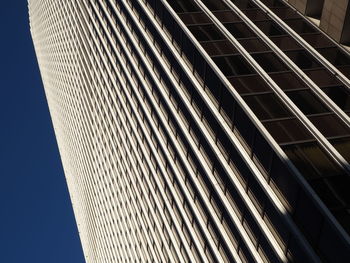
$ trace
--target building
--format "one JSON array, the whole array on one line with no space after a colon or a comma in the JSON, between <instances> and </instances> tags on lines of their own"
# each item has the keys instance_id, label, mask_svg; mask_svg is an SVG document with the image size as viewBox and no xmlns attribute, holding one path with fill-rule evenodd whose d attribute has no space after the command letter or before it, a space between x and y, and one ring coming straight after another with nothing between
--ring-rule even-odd
<instances>
[{"instance_id":1,"label":"building","mask_svg":"<svg viewBox=\"0 0 350 263\"><path fill-rule=\"evenodd\" d=\"M308 17L325 32L338 42L339 42L348 46L350 45L350 9L349 0L289 0L290 5L291 4L302 14Z\"/></svg>"},{"instance_id":2,"label":"building","mask_svg":"<svg viewBox=\"0 0 350 263\"><path fill-rule=\"evenodd\" d=\"M282 0L97 0L69 1L29 0L31 31L83 247L87 262L340 262L350 261L350 179L349 175L350 145L349 118L350 57L346 50L328 37L315 25Z\"/></svg>"}]
</instances>

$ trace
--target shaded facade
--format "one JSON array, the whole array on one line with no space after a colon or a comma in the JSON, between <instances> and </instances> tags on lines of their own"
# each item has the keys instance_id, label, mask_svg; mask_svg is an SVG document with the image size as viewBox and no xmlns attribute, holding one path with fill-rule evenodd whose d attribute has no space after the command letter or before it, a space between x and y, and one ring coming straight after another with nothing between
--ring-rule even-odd
<instances>
[{"instance_id":1,"label":"shaded facade","mask_svg":"<svg viewBox=\"0 0 350 263\"><path fill-rule=\"evenodd\" d=\"M350 260L350 176L350 117L350 58L348 53L282 1L264 0L186 0L65 1L29 0L31 31L86 259L91 262L345 262Z\"/></svg>"},{"instance_id":2,"label":"shaded facade","mask_svg":"<svg viewBox=\"0 0 350 263\"><path fill-rule=\"evenodd\" d=\"M288 0L288 2L300 12L306 16L314 19L313 21L326 33L339 43L349 46L350 44L350 4L349 0Z\"/></svg>"}]
</instances>

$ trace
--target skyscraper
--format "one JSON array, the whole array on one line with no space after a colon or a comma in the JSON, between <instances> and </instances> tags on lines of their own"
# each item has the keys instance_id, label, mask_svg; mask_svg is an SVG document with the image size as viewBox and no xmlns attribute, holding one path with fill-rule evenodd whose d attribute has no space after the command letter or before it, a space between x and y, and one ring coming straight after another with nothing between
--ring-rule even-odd
<instances>
[{"instance_id":1,"label":"skyscraper","mask_svg":"<svg viewBox=\"0 0 350 263\"><path fill-rule=\"evenodd\" d=\"M283 0L75 0L67 1L29 0L31 31L85 256L89 262L349 262L350 258L350 169L349 94L350 58L348 52Z\"/></svg>"}]
</instances>

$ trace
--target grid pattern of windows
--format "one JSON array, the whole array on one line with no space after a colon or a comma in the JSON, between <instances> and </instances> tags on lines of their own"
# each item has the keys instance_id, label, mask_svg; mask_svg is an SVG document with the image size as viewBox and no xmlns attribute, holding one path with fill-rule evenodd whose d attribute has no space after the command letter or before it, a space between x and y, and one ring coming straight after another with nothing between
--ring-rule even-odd
<instances>
[{"instance_id":1,"label":"grid pattern of windows","mask_svg":"<svg viewBox=\"0 0 350 263\"><path fill-rule=\"evenodd\" d=\"M335 44L300 17L281 1L263 0L79 0L65 1L29 0L29 10L32 35L69 188L86 260L92 262L336 262L339 258L350 259L349 231L350 199L348 192L350 149L349 115L350 111L349 83L337 77L331 69L306 49L262 7L261 3L279 17L348 78L350 60Z\"/></svg>"}]
</instances>

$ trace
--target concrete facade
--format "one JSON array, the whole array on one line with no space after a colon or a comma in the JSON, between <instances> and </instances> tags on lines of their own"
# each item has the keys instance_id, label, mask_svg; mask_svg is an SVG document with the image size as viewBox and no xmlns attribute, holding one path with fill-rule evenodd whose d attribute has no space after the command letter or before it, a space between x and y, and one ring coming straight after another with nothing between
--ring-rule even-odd
<instances>
[{"instance_id":1,"label":"concrete facade","mask_svg":"<svg viewBox=\"0 0 350 263\"><path fill-rule=\"evenodd\" d=\"M319 27L332 38L341 44L350 45L350 13L349 0L288 0L289 3L299 11L306 16L316 19L320 20Z\"/></svg>"},{"instance_id":2,"label":"concrete facade","mask_svg":"<svg viewBox=\"0 0 350 263\"><path fill-rule=\"evenodd\" d=\"M90 263L131 262L189 262L260 263L271 262L350 263L350 164L350 57L282 0L29 0L29 11L31 32L86 261Z\"/></svg>"}]
</instances>

